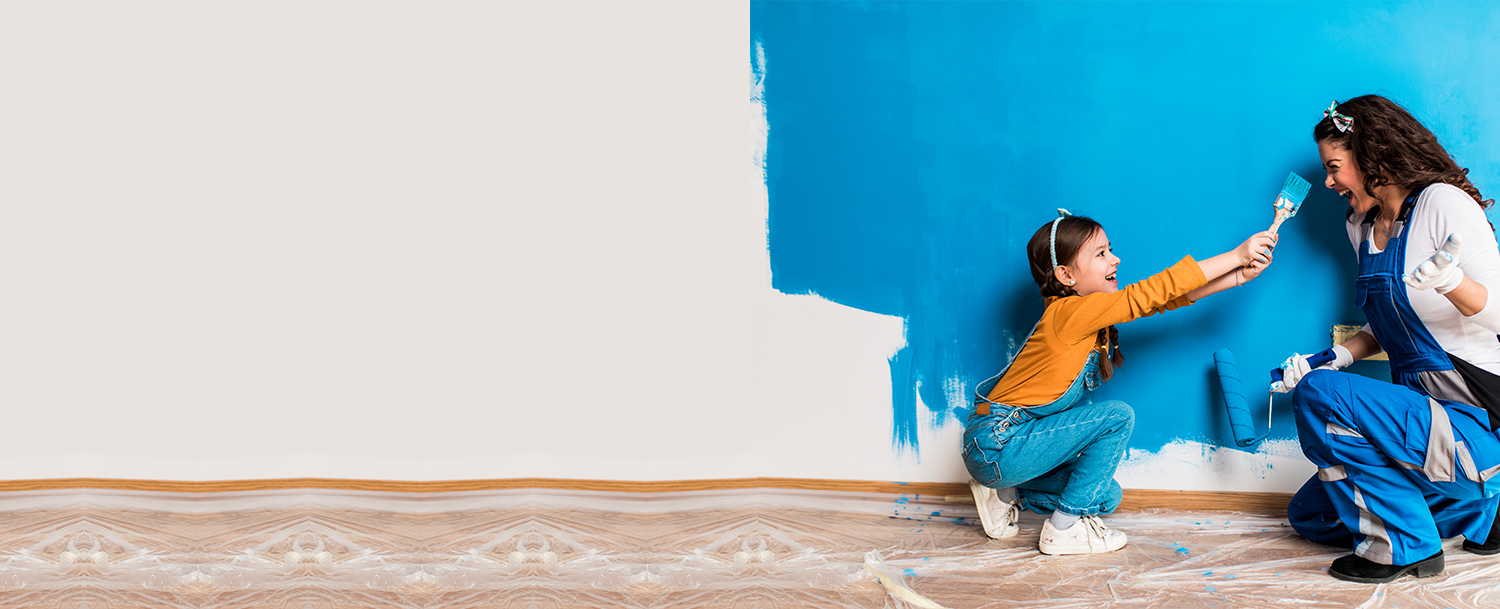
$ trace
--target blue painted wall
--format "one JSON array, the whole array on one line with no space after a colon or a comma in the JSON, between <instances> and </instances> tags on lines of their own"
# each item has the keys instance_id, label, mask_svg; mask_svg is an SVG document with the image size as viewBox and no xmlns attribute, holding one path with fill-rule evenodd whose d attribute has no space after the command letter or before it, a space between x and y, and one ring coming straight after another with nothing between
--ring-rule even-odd
<instances>
[{"instance_id":1,"label":"blue painted wall","mask_svg":"<svg viewBox=\"0 0 1500 609\"><path fill-rule=\"evenodd\" d=\"M1331 100L1378 92L1403 104L1434 131L1488 198L1500 191L1500 3L1431 3L1109 2L887 3L751 2L751 62L764 73L768 144L769 242L774 288L787 293L813 293L851 307L906 318L908 345L891 360L893 446L909 454L919 452L917 426L960 423L969 407L950 407L946 392L956 387L966 394L1012 356L1042 310L1027 268L1023 245L1059 206L1102 222L1122 260L1121 282L1139 280L1187 256L1219 254L1270 223L1274 197L1289 169L1316 185L1299 215L1284 227L1275 265L1260 280L1177 311L1119 327L1127 366L1094 397L1127 400L1138 412L1132 447L1154 450L1178 438L1230 445L1210 353L1225 346L1235 352L1251 386L1290 353L1326 349L1333 323L1364 323L1350 299L1354 259L1342 227L1344 204L1324 188L1311 129ZM1295 437L1285 398L1278 397L1275 437ZM1360 363L1355 370L1375 376L1388 375L1382 364Z\"/></svg>"}]
</instances>

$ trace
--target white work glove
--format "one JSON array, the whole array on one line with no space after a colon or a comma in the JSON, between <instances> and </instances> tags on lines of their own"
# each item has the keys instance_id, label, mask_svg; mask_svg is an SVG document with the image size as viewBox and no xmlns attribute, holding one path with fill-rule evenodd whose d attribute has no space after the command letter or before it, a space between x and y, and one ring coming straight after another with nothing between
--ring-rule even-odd
<instances>
[{"instance_id":1,"label":"white work glove","mask_svg":"<svg viewBox=\"0 0 1500 609\"><path fill-rule=\"evenodd\" d=\"M1312 370L1307 361L1308 355L1293 354L1280 366L1283 376L1283 381L1272 384L1271 391L1278 393L1286 393L1294 389L1303 377ZM1341 345L1337 345L1332 348L1335 355L1334 360L1316 369L1338 370L1346 367L1353 363L1352 353L1346 348Z\"/></svg>"},{"instance_id":2,"label":"white work glove","mask_svg":"<svg viewBox=\"0 0 1500 609\"><path fill-rule=\"evenodd\" d=\"M1460 233L1451 233L1440 248L1430 259L1421 263L1409 274L1403 274L1402 279L1411 288L1421 290L1432 289L1439 294L1445 294L1459 286L1465 278L1458 264L1462 240Z\"/></svg>"}]
</instances>

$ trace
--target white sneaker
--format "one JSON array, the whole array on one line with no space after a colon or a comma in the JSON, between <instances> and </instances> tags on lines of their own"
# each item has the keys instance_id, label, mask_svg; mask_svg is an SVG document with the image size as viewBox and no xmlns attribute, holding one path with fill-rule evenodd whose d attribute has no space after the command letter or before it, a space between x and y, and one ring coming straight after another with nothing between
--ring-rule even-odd
<instances>
[{"instance_id":1,"label":"white sneaker","mask_svg":"<svg viewBox=\"0 0 1500 609\"><path fill-rule=\"evenodd\" d=\"M1018 502L1003 502L999 499L995 490L984 486L971 479L969 485L979 512L985 534L994 539L1002 539L1016 536L1019 532L1018 520L1020 515L1020 508Z\"/></svg>"},{"instance_id":2,"label":"white sneaker","mask_svg":"<svg viewBox=\"0 0 1500 609\"><path fill-rule=\"evenodd\" d=\"M1098 516L1083 516L1066 530L1058 531L1048 519L1043 526L1038 547L1042 553L1051 555L1096 554L1118 550L1127 544L1127 537L1124 533L1108 528Z\"/></svg>"}]
</instances>

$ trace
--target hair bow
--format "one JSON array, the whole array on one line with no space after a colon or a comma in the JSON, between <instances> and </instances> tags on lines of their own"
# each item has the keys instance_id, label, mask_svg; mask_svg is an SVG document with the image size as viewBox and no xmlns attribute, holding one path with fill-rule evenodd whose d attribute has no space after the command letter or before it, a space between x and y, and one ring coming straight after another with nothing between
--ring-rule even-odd
<instances>
[{"instance_id":1,"label":"hair bow","mask_svg":"<svg viewBox=\"0 0 1500 609\"><path fill-rule=\"evenodd\" d=\"M1337 102L1335 99L1325 111L1325 116L1332 120L1335 127L1342 133L1346 133L1352 129L1353 118L1349 116L1337 113Z\"/></svg>"}]
</instances>

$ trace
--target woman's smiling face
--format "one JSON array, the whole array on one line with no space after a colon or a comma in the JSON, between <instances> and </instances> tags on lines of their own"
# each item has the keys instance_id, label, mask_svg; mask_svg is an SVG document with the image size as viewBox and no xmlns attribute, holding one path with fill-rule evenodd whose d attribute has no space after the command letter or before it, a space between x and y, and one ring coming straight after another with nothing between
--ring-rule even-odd
<instances>
[{"instance_id":1,"label":"woman's smiling face","mask_svg":"<svg viewBox=\"0 0 1500 609\"><path fill-rule=\"evenodd\" d=\"M1061 278L1066 285L1070 279L1074 282L1071 286L1080 296L1101 292L1105 293L1114 292L1119 289L1116 273L1121 260L1113 254L1108 238L1103 229L1100 229L1085 242L1072 262L1060 268L1067 276Z\"/></svg>"},{"instance_id":2,"label":"woman's smiling face","mask_svg":"<svg viewBox=\"0 0 1500 609\"><path fill-rule=\"evenodd\" d=\"M1318 141L1318 149L1321 161L1326 171L1325 186L1336 191L1339 195L1345 198L1353 212L1357 214L1365 213L1378 204L1372 196L1366 193L1364 184L1365 174L1359 169L1352 151L1337 145L1328 140Z\"/></svg>"}]
</instances>

